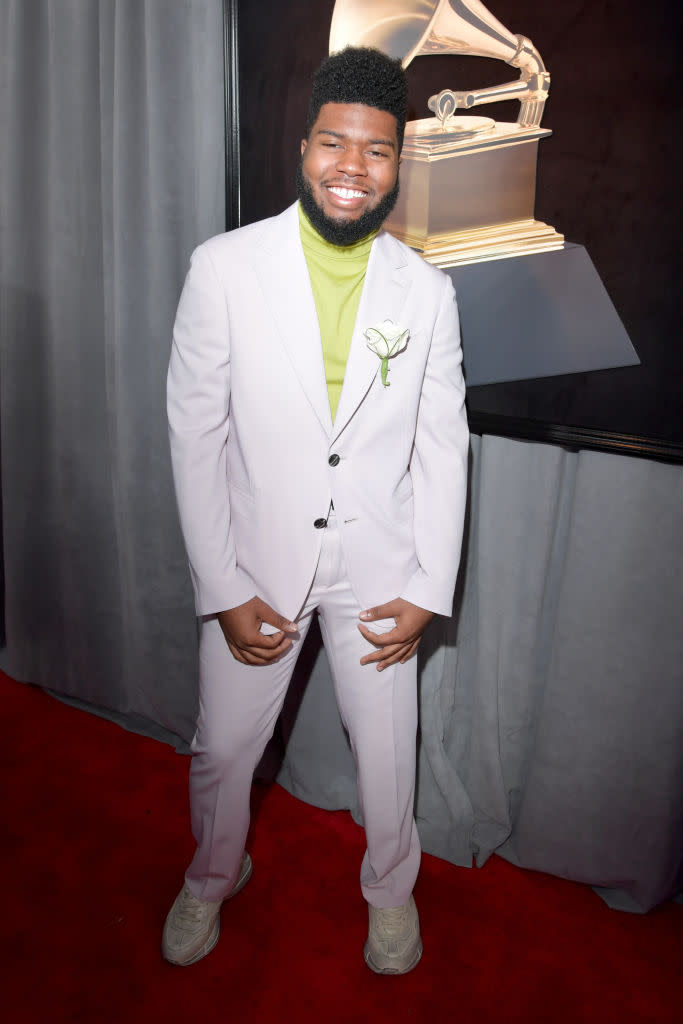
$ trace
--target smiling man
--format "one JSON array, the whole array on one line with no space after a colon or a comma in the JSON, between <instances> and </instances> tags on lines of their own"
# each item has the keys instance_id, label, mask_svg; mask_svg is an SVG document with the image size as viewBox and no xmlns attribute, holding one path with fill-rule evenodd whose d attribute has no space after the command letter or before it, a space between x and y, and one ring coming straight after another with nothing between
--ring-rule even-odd
<instances>
[{"instance_id":1,"label":"smiling man","mask_svg":"<svg viewBox=\"0 0 683 1024\"><path fill-rule=\"evenodd\" d=\"M433 614L450 615L462 535L468 442L457 313L451 280L380 229L398 196L398 173L407 106L406 80L399 63L374 50L349 48L325 60L315 77L297 179L298 202L279 216L211 239L195 251L179 305L168 377L168 412L176 493L200 623L200 706L190 776L192 827L197 849L164 927L163 954L172 964L192 964L212 950L219 938L221 904L245 886L253 868L246 850L251 778L279 715L296 660L313 615L318 615L341 716L351 740L367 842L359 879L370 917L364 960L376 973L401 974L417 965L423 950L413 892L421 849L413 816L417 721L416 648Z\"/></svg>"}]
</instances>

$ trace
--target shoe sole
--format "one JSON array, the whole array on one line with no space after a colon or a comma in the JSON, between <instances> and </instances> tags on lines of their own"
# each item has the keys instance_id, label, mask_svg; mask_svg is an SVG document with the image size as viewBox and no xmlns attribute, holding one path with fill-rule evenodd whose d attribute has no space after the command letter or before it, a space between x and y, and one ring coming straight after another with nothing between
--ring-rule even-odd
<instances>
[{"instance_id":1,"label":"shoe sole","mask_svg":"<svg viewBox=\"0 0 683 1024\"><path fill-rule=\"evenodd\" d=\"M421 959L423 951L423 947L421 938L412 960L405 966L400 968L386 966L382 967L374 962L370 953L366 947L364 950L364 958L367 965L374 973L384 975L399 975L407 973L415 968Z\"/></svg>"},{"instance_id":2,"label":"shoe sole","mask_svg":"<svg viewBox=\"0 0 683 1024\"><path fill-rule=\"evenodd\" d=\"M212 930L204 945L191 959L180 961L171 959L164 953L164 959L174 966L191 966L206 956L215 948L220 936L220 911ZM249 854L245 852L241 868L241 873L236 884L227 896L222 902L226 902L238 894L247 884L253 874L253 865Z\"/></svg>"},{"instance_id":3,"label":"shoe sole","mask_svg":"<svg viewBox=\"0 0 683 1024\"><path fill-rule=\"evenodd\" d=\"M175 966L189 966L199 961L211 952L217 944L220 934L220 921L217 917L214 927L205 944L191 959L182 961L175 961L165 957L167 961Z\"/></svg>"},{"instance_id":4,"label":"shoe sole","mask_svg":"<svg viewBox=\"0 0 683 1024\"><path fill-rule=\"evenodd\" d=\"M253 870L253 865L249 854L245 852L241 866L241 872L235 885L225 899L224 903L237 895L246 885L252 876Z\"/></svg>"}]
</instances>

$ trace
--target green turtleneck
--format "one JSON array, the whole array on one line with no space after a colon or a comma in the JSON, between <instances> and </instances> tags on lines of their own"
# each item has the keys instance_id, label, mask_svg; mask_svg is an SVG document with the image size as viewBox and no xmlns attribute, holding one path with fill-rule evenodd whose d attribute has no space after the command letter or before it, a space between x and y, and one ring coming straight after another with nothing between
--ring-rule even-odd
<instances>
[{"instance_id":1,"label":"green turtleneck","mask_svg":"<svg viewBox=\"0 0 683 1024\"><path fill-rule=\"evenodd\" d=\"M309 272L319 323L328 394L333 423L335 417L343 383L347 360L371 247L377 232L373 232L353 245L340 247L327 242L315 229L299 204L298 208L301 240Z\"/></svg>"}]
</instances>

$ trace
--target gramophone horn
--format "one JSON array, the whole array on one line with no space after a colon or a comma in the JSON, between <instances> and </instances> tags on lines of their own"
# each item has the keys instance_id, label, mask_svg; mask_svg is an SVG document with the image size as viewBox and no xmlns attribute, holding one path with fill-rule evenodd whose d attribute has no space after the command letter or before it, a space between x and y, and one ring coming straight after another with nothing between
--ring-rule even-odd
<instances>
[{"instance_id":1,"label":"gramophone horn","mask_svg":"<svg viewBox=\"0 0 683 1024\"><path fill-rule=\"evenodd\" d=\"M401 61L405 68L415 56L426 54L453 54L497 58L521 70L518 81L472 91L455 93L447 89L430 98L428 105L446 127L458 108L467 109L483 103L516 98L520 100L519 126L539 126L550 83L550 77L538 52L529 39L509 32L479 0L337 0L332 19L330 37L330 53L350 45L374 47Z\"/></svg>"},{"instance_id":2,"label":"gramophone horn","mask_svg":"<svg viewBox=\"0 0 683 1024\"><path fill-rule=\"evenodd\" d=\"M331 53L349 45L374 47L401 61L406 68L415 56L425 54L462 54L490 57L509 61L519 50L519 38L506 29L479 0L367 0L337 0L332 18L329 46Z\"/></svg>"}]
</instances>

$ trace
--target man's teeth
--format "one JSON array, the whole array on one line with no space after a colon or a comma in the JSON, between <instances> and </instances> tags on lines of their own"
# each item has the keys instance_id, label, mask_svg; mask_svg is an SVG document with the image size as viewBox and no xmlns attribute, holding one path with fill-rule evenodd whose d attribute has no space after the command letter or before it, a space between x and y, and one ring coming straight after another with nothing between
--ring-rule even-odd
<instances>
[{"instance_id":1,"label":"man's teeth","mask_svg":"<svg viewBox=\"0 0 683 1024\"><path fill-rule=\"evenodd\" d=\"M364 191L341 187L335 187L333 186L328 189L339 197L343 199L360 198L364 198L366 193Z\"/></svg>"}]
</instances>

